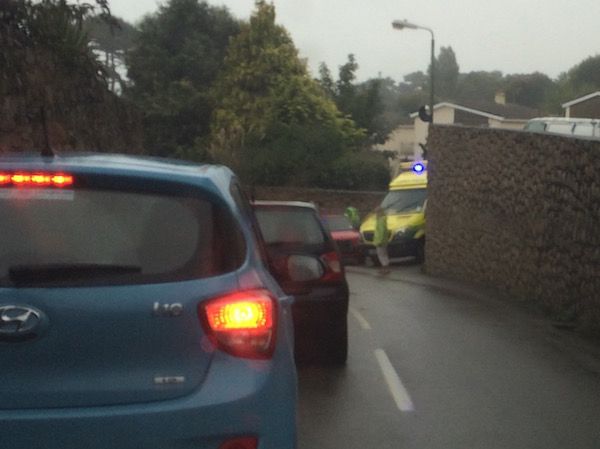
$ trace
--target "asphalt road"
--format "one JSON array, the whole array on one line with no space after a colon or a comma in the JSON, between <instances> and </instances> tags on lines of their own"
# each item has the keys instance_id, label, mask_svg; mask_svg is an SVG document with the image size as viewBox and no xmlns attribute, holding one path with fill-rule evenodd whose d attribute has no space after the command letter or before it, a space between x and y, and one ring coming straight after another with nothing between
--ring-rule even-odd
<instances>
[{"instance_id":1,"label":"asphalt road","mask_svg":"<svg viewBox=\"0 0 600 449\"><path fill-rule=\"evenodd\" d=\"M396 449L400 448L445 449L600 448L600 359L594 346L563 330L558 330L544 317L491 294L454 283L433 280L421 274L418 266L400 265L386 278L378 277L374 268L350 267L348 275L351 291L349 321L350 353L347 365L344 369L300 367L299 449Z\"/></svg>"}]
</instances>

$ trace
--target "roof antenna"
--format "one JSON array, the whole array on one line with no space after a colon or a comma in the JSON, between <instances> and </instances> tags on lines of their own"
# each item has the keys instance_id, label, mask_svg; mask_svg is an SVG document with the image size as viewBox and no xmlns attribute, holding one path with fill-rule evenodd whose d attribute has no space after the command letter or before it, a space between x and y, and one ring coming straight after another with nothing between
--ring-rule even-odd
<instances>
[{"instance_id":1,"label":"roof antenna","mask_svg":"<svg viewBox=\"0 0 600 449\"><path fill-rule=\"evenodd\" d=\"M41 155L44 157L54 157L55 155L50 145L46 114L44 106L41 106L40 110L44 135L44 147L42 148Z\"/></svg>"}]
</instances>

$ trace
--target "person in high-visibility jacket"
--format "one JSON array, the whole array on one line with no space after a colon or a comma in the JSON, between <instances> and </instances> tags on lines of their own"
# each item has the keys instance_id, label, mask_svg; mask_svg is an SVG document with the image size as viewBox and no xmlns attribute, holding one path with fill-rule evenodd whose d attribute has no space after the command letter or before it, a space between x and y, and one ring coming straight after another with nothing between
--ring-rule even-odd
<instances>
[{"instance_id":1,"label":"person in high-visibility jacket","mask_svg":"<svg viewBox=\"0 0 600 449\"><path fill-rule=\"evenodd\" d=\"M390 233L387 226L387 217L384 209L379 206L376 210L376 221L373 239L373 243L376 249L377 255L381 265L380 274L386 275L390 273L388 252L387 248L390 237Z\"/></svg>"},{"instance_id":2,"label":"person in high-visibility jacket","mask_svg":"<svg viewBox=\"0 0 600 449\"><path fill-rule=\"evenodd\" d=\"M350 206L345 209L344 215L347 217L354 229L359 229L360 225L360 218L358 210L354 207Z\"/></svg>"}]
</instances>

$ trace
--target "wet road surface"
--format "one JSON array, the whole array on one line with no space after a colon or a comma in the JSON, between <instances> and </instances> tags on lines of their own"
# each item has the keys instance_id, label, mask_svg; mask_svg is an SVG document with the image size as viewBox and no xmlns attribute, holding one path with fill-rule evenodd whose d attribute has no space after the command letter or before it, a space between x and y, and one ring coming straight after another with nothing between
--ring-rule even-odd
<instances>
[{"instance_id":1,"label":"wet road surface","mask_svg":"<svg viewBox=\"0 0 600 449\"><path fill-rule=\"evenodd\" d=\"M300 367L299 449L485 448L600 449L600 360L594 346L568 333L555 329L547 318L489 293L458 284L428 278L414 265L396 265L389 277L381 278L373 268L349 267L348 274L351 292L349 320L350 351L347 366L341 369L310 367Z\"/></svg>"}]
</instances>

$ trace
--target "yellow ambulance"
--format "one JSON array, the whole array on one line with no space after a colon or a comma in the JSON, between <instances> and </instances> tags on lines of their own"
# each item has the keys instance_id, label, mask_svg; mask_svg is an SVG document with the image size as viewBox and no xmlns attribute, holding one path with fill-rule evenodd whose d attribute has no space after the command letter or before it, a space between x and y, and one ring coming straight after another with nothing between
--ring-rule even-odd
<instances>
[{"instance_id":1,"label":"yellow ambulance","mask_svg":"<svg viewBox=\"0 0 600 449\"><path fill-rule=\"evenodd\" d=\"M414 256L421 263L424 259L426 191L427 185L427 161L400 164L402 171L389 185L389 191L380 205L385 211L387 218L387 227L391 234L388 246L388 253L390 257ZM366 256L370 258L375 265L379 264L373 242L375 223L375 213L370 213L361 225L360 230Z\"/></svg>"}]
</instances>

